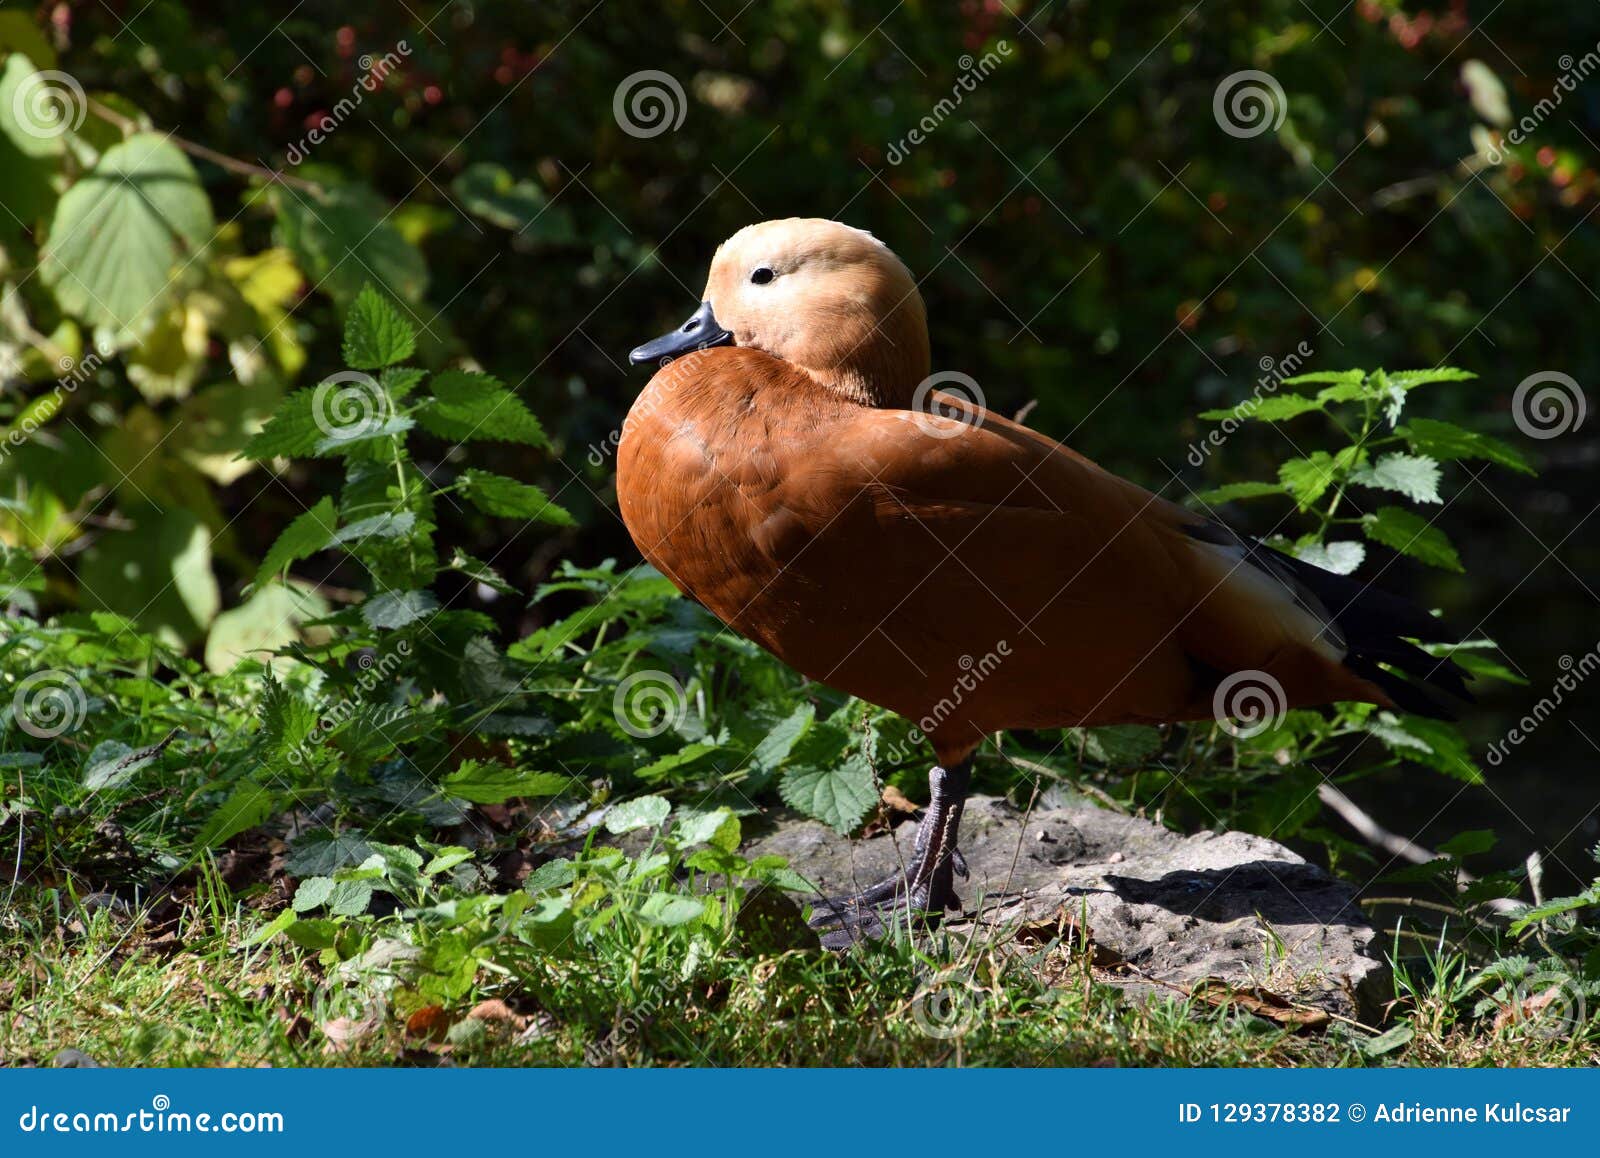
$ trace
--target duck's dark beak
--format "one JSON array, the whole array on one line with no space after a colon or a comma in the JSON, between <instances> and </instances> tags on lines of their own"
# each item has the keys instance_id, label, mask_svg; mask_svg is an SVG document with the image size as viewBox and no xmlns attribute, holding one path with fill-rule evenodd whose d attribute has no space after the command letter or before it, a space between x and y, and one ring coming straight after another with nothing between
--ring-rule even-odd
<instances>
[{"instance_id":1,"label":"duck's dark beak","mask_svg":"<svg viewBox=\"0 0 1600 1158\"><path fill-rule=\"evenodd\" d=\"M679 328L633 349L629 355L630 362L636 365L680 356L695 350L734 343L733 335L718 325L708 300L703 302L698 310Z\"/></svg>"}]
</instances>

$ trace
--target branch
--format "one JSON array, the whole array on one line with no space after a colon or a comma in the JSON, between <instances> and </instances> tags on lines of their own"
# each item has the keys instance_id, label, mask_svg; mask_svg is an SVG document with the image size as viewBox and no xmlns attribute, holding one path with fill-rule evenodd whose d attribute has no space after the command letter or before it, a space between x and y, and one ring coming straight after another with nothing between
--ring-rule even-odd
<instances>
[{"instance_id":1,"label":"branch","mask_svg":"<svg viewBox=\"0 0 1600 1158\"><path fill-rule=\"evenodd\" d=\"M210 162L227 171L243 176L266 179L270 182L279 182L319 195L324 193L323 187L314 182L260 165L241 160L174 134L165 137L182 151ZM89 97L86 102L88 111L116 127L126 134L139 131L141 126L133 120Z\"/></svg>"}]
</instances>

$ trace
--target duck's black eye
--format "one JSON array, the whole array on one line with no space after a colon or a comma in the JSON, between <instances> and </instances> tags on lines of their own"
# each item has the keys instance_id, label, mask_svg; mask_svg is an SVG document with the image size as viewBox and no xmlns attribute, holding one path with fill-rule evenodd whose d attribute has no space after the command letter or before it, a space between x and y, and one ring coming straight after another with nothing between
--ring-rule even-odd
<instances>
[{"instance_id":1,"label":"duck's black eye","mask_svg":"<svg viewBox=\"0 0 1600 1158\"><path fill-rule=\"evenodd\" d=\"M773 270L767 267L759 267L751 273L750 281L754 284L763 285L772 281L775 276Z\"/></svg>"}]
</instances>

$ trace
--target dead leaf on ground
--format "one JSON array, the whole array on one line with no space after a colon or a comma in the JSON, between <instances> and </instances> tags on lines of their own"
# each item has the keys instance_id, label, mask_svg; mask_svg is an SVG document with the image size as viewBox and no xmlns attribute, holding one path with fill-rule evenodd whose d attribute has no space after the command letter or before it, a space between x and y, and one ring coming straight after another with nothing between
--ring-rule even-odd
<instances>
[{"instance_id":1,"label":"dead leaf on ground","mask_svg":"<svg viewBox=\"0 0 1600 1158\"><path fill-rule=\"evenodd\" d=\"M519 1031L526 1026L529 1020L526 1016L516 1013L500 999L486 999L473 1007L466 1015L467 1019L477 1020L482 1022L503 1024Z\"/></svg>"},{"instance_id":2,"label":"dead leaf on ground","mask_svg":"<svg viewBox=\"0 0 1600 1158\"><path fill-rule=\"evenodd\" d=\"M408 1035L413 1036L427 1037L435 1041L442 1041L450 1027L452 1020L444 1008L438 1005L428 1005L418 1009L407 1018L405 1029Z\"/></svg>"},{"instance_id":3,"label":"dead leaf on ground","mask_svg":"<svg viewBox=\"0 0 1600 1158\"><path fill-rule=\"evenodd\" d=\"M349 1050L374 1033L381 1023L381 1011L372 1007L360 1019L346 1018L336 1018L323 1023L320 1028L327 1041L326 1053L339 1053Z\"/></svg>"},{"instance_id":4,"label":"dead leaf on ground","mask_svg":"<svg viewBox=\"0 0 1600 1158\"><path fill-rule=\"evenodd\" d=\"M1524 999L1514 999L1498 1011L1494 1019L1493 1028L1497 1031L1522 1024L1538 1021L1543 1013L1549 1006L1562 998L1562 986L1555 985L1543 992Z\"/></svg>"},{"instance_id":5,"label":"dead leaf on ground","mask_svg":"<svg viewBox=\"0 0 1600 1158\"><path fill-rule=\"evenodd\" d=\"M1329 1013L1321 1009L1296 1005L1279 995L1258 987L1244 988L1234 987L1214 977L1191 984L1187 989L1190 996L1219 1008L1235 1005L1255 1015L1283 1025L1298 1028L1310 1028L1323 1026L1331 1020Z\"/></svg>"}]
</instances>

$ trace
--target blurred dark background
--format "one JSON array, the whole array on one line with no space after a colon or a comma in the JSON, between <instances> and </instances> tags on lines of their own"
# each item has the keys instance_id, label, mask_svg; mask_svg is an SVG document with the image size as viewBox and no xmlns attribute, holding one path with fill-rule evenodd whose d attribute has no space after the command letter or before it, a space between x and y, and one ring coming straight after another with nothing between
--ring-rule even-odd
<instances>
[{"instance_id":1,"label":"blurred dark background","mask_svg":"<svg viewBox=\"0 0 1600 1158\"><path fill-rule=\"evenodd\" d=\"M193 160L220 226L218 268L182 280L154 331L124 336L44 437L0 463L0 540L47 560L46 610L81 604L85 577L203 566L218 596L166 614L136 582L91 583L96 600L154 621L199 650L209 615L237 604L266 546L322 482L306 467L275 482L217 465L278 395L338 367L337 317L364 279L385 280L425 328L422 357L434 365L467 359L515 387L559 441L560 458L487 462L545 485L580 521L563 539L465 524L452 534L529 591L556 561L637 557L613 508L611 440L642 380L625 354L693 309L715 244L749 221L793 215L835 217L875 232L923 279L937 368L970 373L990 402L1124 474L1176 500L1224 481L1273 477L1277 462L1324 444L1317 419L1238 432L1198 470L1186 460L1203 409L1236 402L1304 342L1301 371L1456 364L1480 378L1423 395L1421 411L1508 439L1540 467L1538 479L1449 463L1440 525L1458 543L1467 572L1450 576L1372 557L1362 570L1496 639L1527 686L1493 685L1465 725L1479 757L1576 660L1600 645L1594 479L1599 418L1551 439L1531 439L1512 422L1511 394L1532 373L1560 371L1592 394L1600 379L1600 240L1594 224L1600 132L1600 4L1283 0L1168 4L964 0L954 4L712 0L656 3L282 3L266 6L93 0L0 10L0 48L71 75L100 106L244 163ZM1500 862L1545 847L1582 874L1581 849L1597 840L1599 689L1586 685L1475 789L1412 773L1364 781L1354 793L1381 820L1425 843L1478 826L1501 833ZM6 288L4 422L52 385L37 339L72 341L75 321L34 273L48 209L31 168L0 156ZM282 258L253 340L207 305L208 276L242 287L263 253ZM1263 132L1227 131L1214 105L1221 85L1245 69L1266 74L1283 94ZM178 519L208 550L141 570L121 565ZM264 179L274 169L338 194L341 215L320 235L295 204L307 191ZM466 593L512 632L538 625L540 609ZM1265 533L1283 512L1268 503L1227 509L1239 527ZM334 588L355 578L308 568L306 577ZM1538 119L1519 144L1504 135L1528 116ZM220 428L203 444L189 434L202 419ZM265 336L270 364L249 363Z\"/></svg>"}]
</instances>

